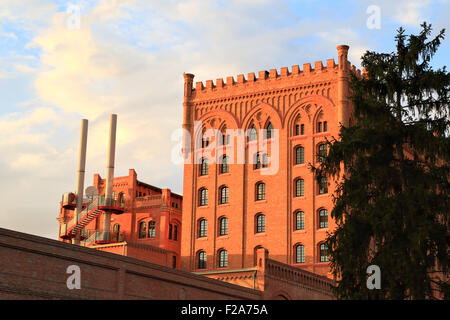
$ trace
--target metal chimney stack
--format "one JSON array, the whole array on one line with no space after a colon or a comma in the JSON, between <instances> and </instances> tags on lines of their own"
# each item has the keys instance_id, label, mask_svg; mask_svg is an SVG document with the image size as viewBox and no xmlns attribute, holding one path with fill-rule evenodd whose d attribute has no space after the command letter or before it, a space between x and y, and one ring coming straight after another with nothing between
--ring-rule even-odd
<instances>
[{"instance_id":1,"label":"metal chimney stack","mask_svg":"<svg viewBox=\"0 0 450 320\"><path fill-rule=\"evenodd\" d=\"M79 152L78 171L77 177L76 198L76 206L74 214L74 218L75 226L78 222L82 211L84 183L85 177L86 154L87 146L88 124L88 120L84 118L81 122L81 131ZM80 234L78 232L73 242L75 244L80 244Z\"/></svg>"},{"instance_id":2,"label":"metal chimney stack","mask_svg":"<svg viewBox=\"0 0 450 320\"><path fill-rule=\"evenodd\" d=\"M116 138L117 118L117 114L111 114L110 119L110 124L108 142L108 148L107 171L106 183L105 200L105 204L109 206L112 204L113 196L113 186L114 174L115 156ZM104 240L109 240L110 223L111 213L105 212L103 222Z\"/></svg>"}]
</instances>

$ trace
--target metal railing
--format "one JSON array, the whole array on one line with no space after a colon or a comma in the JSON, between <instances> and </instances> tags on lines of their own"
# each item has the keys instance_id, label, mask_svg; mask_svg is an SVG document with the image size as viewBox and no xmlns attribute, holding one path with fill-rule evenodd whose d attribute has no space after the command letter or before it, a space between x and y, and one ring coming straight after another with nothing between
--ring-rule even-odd
<instances>
[{"instance_id":1,"label":"metal railing","mask_svg":"<svg viewBox=\"0 0 450 320\"><path fill-rule=\"evenodd\" d=\"M95 243L100 242L104 243L105 242L109 243L114 242L123 242L124 240L124 234L119 232L115 232L100 230L90 230L82 229L89 232L89 236L79 243L83 246L87 246Z\"/></svg>"}]
</instances>

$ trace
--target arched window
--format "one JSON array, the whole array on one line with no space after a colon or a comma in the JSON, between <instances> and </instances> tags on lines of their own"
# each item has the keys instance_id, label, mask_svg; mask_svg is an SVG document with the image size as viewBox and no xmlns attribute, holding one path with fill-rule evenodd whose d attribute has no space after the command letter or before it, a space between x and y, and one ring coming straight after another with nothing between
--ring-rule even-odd
<instances>
[{"instance_id":1,"label":"arched window","mask_svg":"<svg viewBox=\"0 0 450 320\"><path fill-rule=\"evenodd\" d=\"M266 197L266 192L265 183L261 182L260 182L256 184L256 200L264 200Z\"/></svg>"},{"instance_id":2,"label":"arched window","mask_svg":"<svg viewBox=\"0 0 450 320\"><path fill-rule=\"evenodd\" d=\"M176 225L174 225L173 230L173 240L176 241L178 240L178 226Z\"/></svg>"},{"instance_id":3,"label":"arched window","mask_svg":"<svg viewBox=\"0 0 450 320\"><path fill-rule=\"evenodd\" d=\"M274 134L273 131L274 130L273 125L269 122L266 128L266 139L268 139L272 138Z\"/></svg>"},{"instance_id":4,"label":"arched window","mask_svg":"<svg viewBox=\"0 0 450 320\"><path fill-rule=\"evenodd\" d=\"M227 250L222 250L224 249L220 250L218 255L219 257L219 266L220 268L227 267L228 265L228 257Z\"/></svg>"},{"instance_id":5,"label":"arched window","mask_svg":"<svg viewBox=\"0 0 450 320\"><path fill-rule=\"evenodd\" d=\"M156 229L156 225L155 221L151 221L149 222L148 231L148 237L151 238L155 238Z\"/></svg>"},{"instance_id":6,"label":"arched window","mask_svg":"<svg viewBox=\"0 0 450 320\"><path fill-rule=\"evenodd\" d=\"M327 145L325 144L320 144L318 147L318 157L317 161L319 162L322 162L327 155Z\"/></svg>"},{"instance_id":7,"label":"arched window","mask_svg":"<svg viewBox=\"0 0 450 320\"><path fill-rule=\"evenodd\" d=\"M146 236L146 222L140 222L139 225L139 238L145 238Z\"/></svg>"},{"instance_id":8,"label":"arched window","mask_svg":"<svg viewBox=\"0 0 450 320\"><path fill-rule=\"evenodd\" d=\"M201 176L208 175L208 160L206 158L202 158L201 161L200 170L200 174Z\"/></svg>"},{"instance_id":9,"label":"arched window","mask_svg":"<svg viewBox=\"0 0 450 320\"><path fill-rule=\"evenodd\" d=\"M230 135L225 133L227 132L224 129L221 133L221 145L228 145L230 142Z\"/></svg>"},{"instance_id":10,"label":"arched window","mask_svg":"<svg viewBox=\"0 0 450 320\"><path fill-rule=\"evenodd\" d=\"M225 204L229 202L229 188L225 186L224 186L220 188L220 204Z\"/></svg>"},{"instance_id":11,"label":"arched window","mask_svg":"<svg viewBox=\"0 0 450 320\"><path fill-rule=\"evenodd\" d=\"M295 229L298 230L303 230L305 227L305 223L304 212L302 211L297 211L295 214Z\"/></svg>"},{"instance_id":12,"label":"arched window","mask_svg":"<svg viewBox=\"0 0 450 320\"><path fill-rule=\"evenodd\" d=\"M221 169L220 172L223 173L228 173L229 171L229 157L227 156L223 156L222 159Z\"/></svg>"},{"instance_id":13,"label":"arched window","mask_svg":"<svg viewBox=\"0 0 450 320\"><path fill-rule=\"evenodd\" d=\"M248 135L249 137L249 141L253 141L257 140L257 131L255 127L253 126L252 126L249 131Z\"/></svg>"},{"instance_id":14,"label":"arched window","mask_svg":"<svg viewBox=\"0 0 450 320\"><path fill-rule=\"evenodd\" d=\"M115 241L119 241L120 235L120 225L116 223L115 225L114 223L113 229L113 233L111 239ZM84 230L86 230L85 228Z\"/></svg>"},{"instance_id":15,"label":"arched window","mask_svg":"<svg viewBox=\"0 0 450 320\"><path fill-rule=\"evenodd\" d=\"M122 205L125 204L125 195L124 193L120 193L119 196L120 205L121 203Z\"/></svg>"},{"instance_id":16,"label":"arched window","mask_svg":"<svg viewBox=\"0 0 450 320\"><path fill-rule=\"evenodd\" d=\"M120 232L120 225L116 223L117 224L114 224L113 228L113 232L116 233Z\"/></svg>"},{"instance_id":17,"label":"arched window","mask_svg":"<svg viewBox=\"0 0 450 320\"><path fill-rule=\"evenodd\" d=\"M205 188L203 188L199 190L199 206L204 206L208 204L208 190Z\"/></svg>"},{"instance_id":18,"label":"arched window","mask_svg":"<svg viewBox=\"0 0 450 320\"><path fill-rule=\"evenodd\" d=\"M198 237L206 237L207 235L207 220L205 219L200 219L198 223Z\"/></svg>"},{"instance_id":19,"label":"arched window","mask_svg":"<svg viewBox=\"0 0 450 320\"><path fill-rule=\"evenodd\" d=\"M325 177L321 177L319 180L319 194L324 194L328 193L328 185L327 178Z\"/></svg>"},{"instance_id":20,"label":"arched window","mask_svg":"<svg viewBox=\"0 0 450 320\"><path fill-rule=\"evenodd\" d=\"M209 144L210 138L206 136L206 130L203 130L202 135L202 139L201 143L202 147L203 148L207 147Z\"/></svg>"},{"instance_id":21,"label":"arched window","mask_svg":"<svg viewBox=\"0 0 450 320\"><path fill-rule=\"evenodd\" d=\"M327 262L329 261L328 250L328 246L324 243L323 243L319 245L319 250L320 262Z\"/></svg>"},{"instance_id":22,"label":"arched window","mask_svg":"<svg viewBox=\"0 0 450 320\"><path fill-rule=\"evenodd\" d=\"M328 228L328 211L326 209L323 209L319 210L319 228Z\"/></svg>"},{"instance_id":23,"label":"arched window","mask_svg":"<svg viewBox=\"0 0 450 320\"><path fill-rule=\"evenodd\" d=\"M305 254L304 245L300 244L299 244L295 246L295 263L305 263Z\"/></svg>"},{"instance_id":24,"label":"arched window","mask_svg":"<svg viewBox=\"0 0 450 320\"><path fill-rule=\"evenodd\" d=\"M219 219L219 234L220 236L227 235L228 233L228 218L224 217L223 217Z\"/></svg>"},{"instance_id":25,"label":"arched window","mask_svg":"<svg viewBox=\"0 0 450 320\"><path fill-rule=\"evenodd\" d=\"M304 196L304 180L300 178L299 178L295 180L295 197L299 197Z\"/></svg>"},{"instance_id":26,"label":"arched window","mask_svg":"<svg viewBox=\"0 0 450 320\"><path fill-rule=\"evenodd\" d=\"M207 263L206 256L206 252L204 251L199 251L198 256L198 269L205 269L206 267L206 261Z\"/></svg>"},{"instance_id":27,"label":"arched window","mask_svg":"<svg viewBox=\"0 0 450 320\"><path fill-rule=\"evenodd\" d=\"M263 214L257 214L256 217L256 233L261 233L265 232L265 228L266 224L265 219L265 215Z\"/></svg>"},{"instance_id":28,"label":"arched window","mask_svg":"<svg viewBox=\"0 0 450 320\"><path fill-rule=\"evenodd\" d=\"M303 164L304 162L304 147L300 146L297 146L295 150L295 164Z\"/></svg>"}]
</instances>

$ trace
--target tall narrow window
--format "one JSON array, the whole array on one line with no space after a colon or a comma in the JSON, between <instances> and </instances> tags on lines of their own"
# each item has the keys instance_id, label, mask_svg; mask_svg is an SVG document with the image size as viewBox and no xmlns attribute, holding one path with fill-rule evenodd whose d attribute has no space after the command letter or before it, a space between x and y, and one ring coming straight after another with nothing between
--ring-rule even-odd
<instances>
[{"instance_id":1,"label":"tall narrow window","mask_svg":"<svg viewBox=\"0 0 450 320\"><path fill-rule=\"evenodd\" d=\"M316 131L321 132L322 132L322 122L318 122L318 130Z\"/></svg>"},{"instance_id":2,"label":"tall narrow window","mask_svg":"<svg viewBox=\"0 0 450 320\"><path fill-rule=\"evenodd\" d=\"M295 126L295 134L297 137L300 133L300 126L301 125L297 124Z\"/></svg>"},{"instance_id":3,"label":"tall narrow window","mask_svg":"<svg viewBox=\"0 0 450 320\"><path fill-rule=\"evenodd\" d=\"M323 124L323 131L326 132L327 132L327 121L324 121Z\"/></svg>"},{"instance_id":4,"label":"tall narrow window","mask_svg":"<svg viewBox=\"0 0 450 320\"><path fill-rule=\"evenodd\" d=\"M172 234L173 228L172 224L169 224L169 230L168 239L172 240L170 239L172 239Z\"/></svg>"},{"instance_id":5,"label":"tall narrow window","mask_svg":"<svg viewBox=\"0 0 450 320\"><path fill-rule=\"evenodd\" d=\"M253 141L257 140L257 131L255 127L253 126L252 126L249 131L248 137L249 135L249 141Z\"/></svg>"},{"instance_id":6,"label":"tall narrow window","mask_svg":"<svg viewBox=\"0 0 450 320\"><path fill-rule=\"evenodd\" d=\"M202 138L202 148L204 148L208 146L209 144L209 142L210 138L208 137L206 137L205 133L203 133Z\"/></svg>"},{"instance_id":7,"label":"tall narrow window","mask_svg":"<svg viewBox=\"0 0 450 320\"><path fill-rule=\"evenodd\" d=\"M320 144L318 148L318 162L322 162L327 155L327 145L325 144Z\"/></svg>"},{"instance_id":8,"label":"tall narrow window","mask_svg":"<svg viewBox=\"0 0 450 320\"><path fill-rule=\"evenodd\" d=\"M325 209L321 209L319 212L319 228L327 228L328 226L328 211Z\"/></svg>"},{"instance_id":9,"label":"tall narrow window","mask_svg":"<svg viewBox=\"0 0 450 320\"><path fill-rule=\"evenodd\" d=\"M319 180L319 194L324 194L328 193L328 185L327 178L325 177L321 177Z\"/></svg>"},{"instance_id":10,"label":"tall narrow window","mask_svg":"<svg viewBox=\"0 0 450 320\"><path fill-rule=\"evenodd\" d=\"M155 238L156 225L155 221L151 221L149 222L148 231L148 237L151 238Z\"/></svg>"},{"instance_id":11,"label":"tall narrow window","mask_svg":"<svg viewBox=\"0 0 450 320\"><path fill-rule=\"evenodd\" d=\"M274 130L273 126L270 121L266 128L266 139L269 139L273 137L273 130Z\"/></svg>"},{"instance_id":12,"label":"tall narrow window","mask_svg":"<svg viewBox=\"0 0 450 320\"><path fill-rule=\"evenodd\" d=\"M204 188L201 188L199 192L199 204L200 206L204 206L208 204L208 190Z\"/></svg>"},{"instance_id":13,"label":"tall narrow window","mask_svg":"<svg viewBox=\"0 0 450 320\"><path fill-rule=\"evenodd\" d=\"M257 183L256 188L256 200L264 200L266 197L266 192L265 183L259 182L261 183Z\"/></svg>"},{"instance_id":14,"label":"tall narrow window","mask_svg":"<svg viewBox=\"0 0 450 320\"><path fill-rule=\"evenodd\" d=\"M172 256L172 264L173 268L176 268L177 265L176 256Z\"/></svg>"},{"instance_id":15,"label":"tall narrow window","mask_svg":"<svg viewBox=\"0 0 450 320\"><path fill-rule=\"evenodd\" d=\"M176 241L178 240L178 226L176 225L174 225L173 230L173 240Z\"/></svg>"},{"instance_id":16,"label":"tall narrow window","mask_svg":"<svg viewBox=\"0 0 450 320\"><path fill-rule=\"evenodd\" d=\"M228 156L223 156L222 159L221 169L221 173L228 173L229 171L229 160Z\"/></svg>"},{"instance_id":17,"label":"tall narrow window","mask_svg":"<svg viewBox=\"0 0 450 320\"><path fill-rule=\"evenodd\" d=\"M325 243L321 243L319 247L320 255L320 262L328 262L329 260L328 251L328 247Z\"/></svg>"},{"instance_id":18,"label":"tall narrow window","mask_svg":"<svg viewBox=\"0 0 450 320\"><path fill-rule=\"evenodd\" d=\"M220 204L225 204L229 202L229 188L225 186L224 186L220 188Z\"/></svg>"},{"instance_id":19,"label":"tall narrow window","mask_svg":"<svg viewBox=\"0 0 450 320\"><path fill-rule=\"evenodd\" d=\"M199 221L198 232L198 237L206 237L207 235L207 221L206 219L202 219Z\"/></svg>"},{"instance_id":20,"label":"tall narrow window","mask_svg":"<svg viewBox=\"0 0 450 320\"><path fill-rule=\"evenodd\" d=\"M206 264L207 260L206 259L206 252L204 251L200 251L198 254L198 269L204 269L206 268Z\"/></svg>"},{"instance_id":21,"label":"tall narrow window","mask_svg":"<svg viewBox=\"0 0 450 320\"><path fill-rule=\"evenodd\" d=\"M266 153L264 153L262 157L262 166L263 168L267 168L268 166L268 157Z\"/></svg>"},{"instance_id":22,"label":"tall narrow window","mask_svg":"<svg viewBox=\"0 0 450 320\"><path fill-rule=\"evenodd\" d=\"M304 196L304 180L299 178L295 182L295 196L298 197Z\"/></svg>"},{"instance_id":23,"label":"tall narrow window","mask_svg":"<svg viewBox=\"0 0 450 320\"><path fill-rule=\"evenodd\" d=\"M219 234L220 236L227 235L228 233L228 218L224 217L222 217L219 221Z\"/></svg>"},{"instance_id":24,"label":"tall narrow window","mask_svg":"<svg viewBox=\"0 0 450 320\"><path fill-rule=\"evenodd\" d=\"M200 174L201 176L208 175L208 160L206 158L202 158L201 161L201 167Z\"/></svg>"},{"instance_id":25,"label":"tall narrow window","mask_svg":"<svg viewBox=\"0 0 450 320\"><path fill-rule=\"evenodd\" d=\"M265 215L261 214L258 214L256 217L256 233L261 233L265 232L265 228L266 224L265 221Z\"/></svg>"},{"instance_id":26,"label":"tall narrow window","mask_svg":"<svg viewBox=\"0 0 450 320\"><path fill-rule=\"evenodd\" d=\"M302 211L297 211L295 215L295 226L296 230L303 230L305 227L305 223L304 212Z\"/></svg>"},{"instance_id":27,"label":"tall narrow window","mask_svg":"<svg viewBox=\"0 0 450 320\"><path fill-rule=\"evenodd\" d=\"M303 164L304 162L304 148L302 146L298 146L295 150L295 164Z\"/></svg>"},{"instance_id":28,"label":"tall narrow window","mask_svg":"<svg viewBox=\"0 0 450 320\"><path fill-rule=\"evenodd\" d=\"M295 247L295 262L298 263L304 263L305 261L305 254L304 245L303 245L300 244Z\"/></svg>"},{"instance_id":29,"label":"tall narrow window","mask_svg":"<svg viewBox=\"0 0 450 320\"><path fill-rule=\"evenodd\" d=\"M219 267L223 268L228 266L228 257L227 250L220 250L219 253Z\"/></svg>"},{"instance_id":30,"label":"tall narrow window","mask_svg":"<svg viewBox=\"0 0 450 320\"><path fill-rule=\"evenodd\" d=\"M303 135L305 134L305 128L304 124L301 124L301 129L300 127L301 131L300 130L302 136Z\"/></svg>"},{"instance_id":31,"label":"tall narrow window","mask_svg":"<svg viewBox=\"0 0 450 320\"><path fill-rule=\"evenodd\" d=\"M146 222L140 222L139 225L139 238L145 238L146 234Z\"/></svg>"}]
</instances>

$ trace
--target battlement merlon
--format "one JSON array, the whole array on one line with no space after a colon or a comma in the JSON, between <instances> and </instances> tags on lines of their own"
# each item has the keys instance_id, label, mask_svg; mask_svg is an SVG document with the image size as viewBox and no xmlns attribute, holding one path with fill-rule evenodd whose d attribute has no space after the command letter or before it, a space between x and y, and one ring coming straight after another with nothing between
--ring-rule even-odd
<instances>
[{"instance_id":1,"label":"battlement merlon","mask_svg":"<svg viewBox=\"0 0 450 320\"><path fill-rule=\"evenodd\" d=\"M206 80L205 83L200 81L195 83L195 87L192 87L194 75L190 74L184 74L185 82L185 99L192 100L196 98L201 98L205 94L207 95L214 92L214 95L224 93L229 94L231 89L244 87L250 89L254 89L258 90L258 87L263 87L267 85L271 86L285 79L292 79L296 77L311 77L311 81L316 76L332 73L337 76L339 72L343 72L348 73L349 70L353 71L360 77L362 72L359 70L347 60L349 46L345 45L341 45L337 47L338 55L338 64L336 64L334 59L327 59L325 67L321 61L316 61L313 69L310 63L304 63L301 71L299 65L292 66L290 72L288 67L283 67L278 71L277 69L263 70L258 72L258 77L255 76L255 73L248 73L247 78L242 74L237 75L236 79L232 76L227 77L225 81L221 78L216 79L216 83L212 80Z\"/></svg>"}]
</instances>

